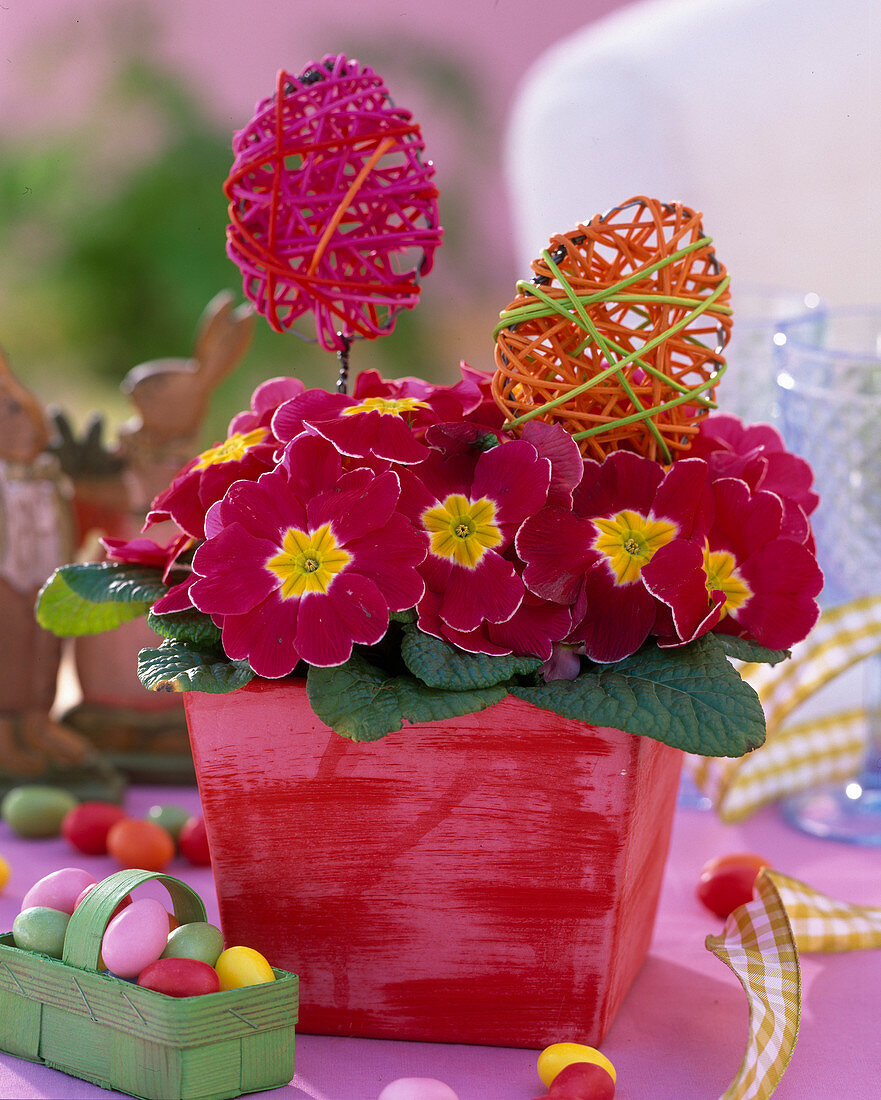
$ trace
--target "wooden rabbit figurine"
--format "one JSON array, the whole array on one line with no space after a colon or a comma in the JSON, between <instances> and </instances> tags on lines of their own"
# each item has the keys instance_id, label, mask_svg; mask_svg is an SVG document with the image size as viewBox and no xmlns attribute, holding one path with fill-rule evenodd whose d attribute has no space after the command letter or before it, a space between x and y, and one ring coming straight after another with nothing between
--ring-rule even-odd
<instances>
[{"instance_id":1,"label":"wooden rabbit figurine","mask_svg":"<svg viewBox=\"0 0 881 1100\"><path fill-rule=\"evenodd\" d=\"M55 458L45 451L50 435L48 421L38 401L16 378L0 349L0 792L24 782L39 781L67 786L86 797L118 797L123 786L120 778L83 738L49 718L55 700L61 653L61 641L36 623L34 609L37 592L54 569L70 560L74 548L70 489Z\"/></svg>"},{"instance_id":2,"label":"wooden rabbit figurine","mask_svg":"<svg viewBox=\"0 0 881 1100\"><path fill-rule=\"evenodd\" d=\"M214 389L242 360L252 340L255 317L249 305L233 309L231 293L221 292L208 304L200 320L192 358L154 360L131 369L121 387L135 405L135 416L121 427L114 454L121 462L120 479L126 490L127 515L118 516L113 531L102 532L129 539L139 534L152 499L171 482L180 469L200 451L200 430ZM77 638L74 655L83 698L64 720L88 735L131 779L160 782L190 781L194 777L181 698L173 693L147 693L136 676L138 650L159 644L156 636L140 618L109 633ZM169 523L152 526L148 536L162 544L176 531Z\"/></svg>"},{"instance_id":3,"label":"wooden rabbit figurine","mask_svg":"<svg viewBox=\"0 0 881 1100\"><path fill-rule=\"evenodd\" d=\"M233 294L224 290L208 304L200 320L192 359L156 359L133 368L123 381L122 388L135 406L136 416L120 428L120 454L126 459L131 503L134 510L145 514L153 498L166 487L181 467L193 458L199 448L199 433L213 391L243 359L252 341L256 318L250 306L233 307Z\"/></svg>"}]
</instances>

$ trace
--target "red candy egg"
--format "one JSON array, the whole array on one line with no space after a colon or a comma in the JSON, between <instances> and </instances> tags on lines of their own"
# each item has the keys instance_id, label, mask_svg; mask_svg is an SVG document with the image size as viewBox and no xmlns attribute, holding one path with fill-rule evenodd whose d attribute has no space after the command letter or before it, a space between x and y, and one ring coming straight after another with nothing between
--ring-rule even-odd
<instances>
[{"instance_id":1,"label":"red candy egg","mask_svg":"<svg viewBox=\"0 0 881 1100\"><path fill-rule=\"evenodd\" d=\"M754 884L760 871L770 864L763 857L750 853L737 853L710 859L702 868L695 894L706 908L718 916L725 918L735 909L753 899Z\"/></svg>"},{"instance_id":2,"label":"red candy egg","mask_svg":"<svg viewBox=\"0 0 881 1100\"><path fill-rule=\"evenodd\" d=\"M161 958L147 966L138 976L137 985L169 996L186 997L211 993L220 991L220 979L214 968L199 960L184 958Z\"/></svg>"},{"instance_id":3,"label":"red candy egg","mask_svg":"<svg viewBox=\"0 0 881 1100\"><path fill-rule=\"evenodd\" d=\"M199 816L189 817L187 822L182 827L178 837L178 847L181 854L190 862L198 866L208 866L211 862L206 830L203 818Z\"/></svg>"},{"instance_id":4,"label":"red candy egg","mask_svg":"<svg viewBox=\"0 0 881 1100\"><path fill-rule=\"evenodd\" d=\"M111 827L127 816L119 806L108 802L91 801L82 803L70 810L64 817L61 827L62 834L69 843L80 852L90 855L104 855L107 851L107 836Z\"/></svg>"},{"instance_id":5,"label":"red candy egg","mask_svg":"<svg viewBox=\"0 0 881 1100\"><path fill-rule=\"evenodd\" d=\"M607 1071L599 1065L592 1063L571 1063L560 1071L554 1079L545 1100L613 1100L615 1093L615 1082Z\"/></svg>"}]
</instances>

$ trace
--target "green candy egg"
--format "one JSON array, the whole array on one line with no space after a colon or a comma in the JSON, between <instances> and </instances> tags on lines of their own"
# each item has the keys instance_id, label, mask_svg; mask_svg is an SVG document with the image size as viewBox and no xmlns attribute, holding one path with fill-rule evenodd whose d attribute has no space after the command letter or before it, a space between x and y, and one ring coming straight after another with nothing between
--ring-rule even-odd
<instances>
[{"instance_id":1,"label":"green candy egg","mask_svg":"<svg viewBox=\"0 0 881 1100\"><path fill-rule=\"evenodd\" d=\"M48 907L34 906L21 911L15 919L13 925L13 939L16 947L24 950L37 952L57 958L62 957L65 936L70 916L65 913Z\"/></svg>"},{"instance_id":2,"label":"green candy egg","mask_svg":"<svg viewBox=\"0 0 881 1100\"><path fill-rule=\"evenodd\" d=\"M170 804L162 804L151 806L147 813L147 819L156 823L166 830L176 842L183 826L193 814L178 806Z\"/></svg>"},{"instance_id":3,"label":"green candy egg","mask_svg":"<svg viewBox=\"0 0 881 1100\"><path fill-rule=\"evenodd\" d=\"M67 813L78 805L78 800L69 792L61 788L34 784L13 788L4 797L0 806L0 816L17 835L28 838L54 837L60 834L62 821Z\"/></svg>"},{"instance_id":4,"label":"green candy egg","mask_svg":"<svg viewBox=\"0 0 881 1100\"><path fill-rule=\"evenodd\" d=\"M166 947L162 954L161 958L185 958L199 960L213 967L224 948L222 932L215 926L206 922L192 922L180 926L172 931L169 935Z\"/></svg>"}]
</instances>

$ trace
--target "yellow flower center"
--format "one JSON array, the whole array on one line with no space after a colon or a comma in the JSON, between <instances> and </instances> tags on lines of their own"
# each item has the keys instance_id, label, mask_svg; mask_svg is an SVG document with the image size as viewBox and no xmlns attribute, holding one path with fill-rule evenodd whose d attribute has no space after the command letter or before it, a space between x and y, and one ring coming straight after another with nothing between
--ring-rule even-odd
<instances>
[{"instance_id":1,"label":"yellow flower center","mask_svg":"<svg viewBox=\"0 0 881 1100\"><path fill-rule=\"evenodd\" d=\"M733 555L725 551L712 552L705 548L704 555L704 565L707 576L706 586L708 592L721 591L726 598L722 606L722 617L746 604L753 593L736 568L736 561Z\"/></svg>"},{"instance_id":2,"label":"yellow flower center","mask_svg":"<svg viewBox=\"0 0 881 1100\"><path fill-rule=\"evenodd\" d=\"M289 528L284 535L281 552L266 562L266 567L282 581L280 592L282 598L300 597L312 593L326 593L336 575L343 571L352 558L348 552L338 547L329 523L312 532L307 532L294 528Z\"/></svg>"},{"instance_id":3,"label":"yellow flower center","mask_svg":"<svg viewBox=\"0 0 881 1100\"><path fill-rule=\"evenodd\" d=\"M593 543L593 548L605 554L619 585L634 583L639 580L642 569L659 549L678 536L678 525L668 520L650 520L638 513L624 509L611 518L592 520L600 532Z\"/></svg>"},{"instance_id":4,"label":"yellow flower center","mask_svg":"<svg viewBox=\"0 0 881 1100\"><path fill-rule=\"evenodd\" d=\"M411 412L418 408L429 408L427 403L414 398L389 399L378 397L367 397L360 404L343 409L343 415L354 415L373 411L378 412L382 415L395 415L401 417L406 413Z\"/></svg>"},{"instance_id":5,"label":"yellow flower center","mask_svg":"<svg viewBox=\"0 0 881 1100\"><path fill-rule=\"evenodd\" d=\"M262 442L268 434L267 430L263 428L258 428L246 433L235 433L224 441L199 455L195 469L204 469L211 465L234 461L241 461L248 449Z\"/></svg>"},{"instance_id":6,"label":"yellow flower center","mask_svg":"<svg viewBox=\"0 0 881 1100\"><path fill-rule=\"evenodd\" d=\"M430 549L437 556L452 558L459 564L473 569L478 563L486 550L496 546L502 539L501 532L495 524L495 504L485 497L473 502L460 494L450 494L441 505L423 513L422 520L425 527L430 533Z\"/></svg>"}]
</instances>

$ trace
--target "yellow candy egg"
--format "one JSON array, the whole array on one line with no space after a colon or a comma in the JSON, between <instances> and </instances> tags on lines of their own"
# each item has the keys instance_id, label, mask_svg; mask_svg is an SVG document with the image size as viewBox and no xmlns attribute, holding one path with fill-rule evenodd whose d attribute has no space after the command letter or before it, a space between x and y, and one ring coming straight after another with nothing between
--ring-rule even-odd
<instances>
[{"instance_id":1,"label":"yellow candy egg","mask_svg":"<svg viewBox=\"0 0 881 1100\"><path fill-rule=\"evenodd\" d=\"M223 951L218 958L215 967L220 979L220 987L221 991L274 981L275 976L271 966L263 956L255 950L244 946L233 946Z\"/></svg>"},{"instance_id":2,"label":"yellow candy egg","mask_svg":"<svg viewBox=\"0 0 881 1100\"><path fill-rule=\"evenodd\" d=\"M11 869L7 861L0 855L0 891L1 893L11 878Z\"/></svg>"},{"instance_id":3,"label":"yellow candy egg","mask_svg":"<svg viewBox=\"0 0 881 1100\"><path fill-rule=\"evenodd\" d=\"M538 1074L545 1087L549 1088L556 1076L567 1066L574 1063L589 1063L598 1065L610 1075L614 1083L616 1079L616 1072L611 1062L599 1051L589 1046L568 1042L563 1042L550 1045L540 1053L537 1064Z\"/></svg>"}]
</instances>

